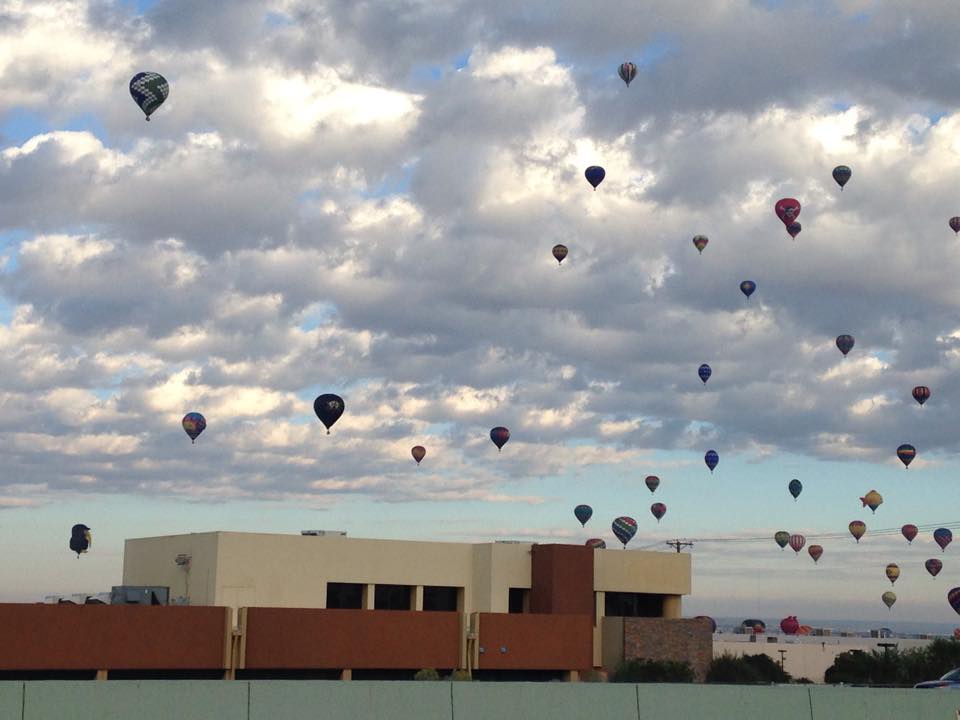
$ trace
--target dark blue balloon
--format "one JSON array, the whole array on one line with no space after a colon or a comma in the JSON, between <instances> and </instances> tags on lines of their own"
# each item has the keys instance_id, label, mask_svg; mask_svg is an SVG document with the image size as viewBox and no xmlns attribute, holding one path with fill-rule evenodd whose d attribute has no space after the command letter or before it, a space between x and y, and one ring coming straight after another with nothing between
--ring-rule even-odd
<instances>
[{"instance_id":1,"label":"dark blue balloon","mask_svg":"<svg viewBox=\"0 0 960 720\"><path fill-rule=\"evenodd\" d=\"M788 490L795 500L797 499L802 490L802 483L797 479L792 479L788 485Z\"/></svg>"},{"instance_id":2,"label":"dark blue balloon","mask_svg":"<svg viewBox=\"0 0 960 720\"><path fill-rule=\"evenodd\" d=\"M710 366L704 363L698 367L698 374L703 383L705 384L712 374L712 370Z\"/></svg>"},{"instance_id":3,"label":"dark blue balloon","mask_svg":"<svg viewBox=\"0 0 960 720\"><path fill-rule=\"evenodd\" d=\"M744 295L749 298L753 293L756 289L756 283L750 280L746 280L740 283L740 288Z\"/></svg>"},{"instance_id":4,"label":"dark blue balloon","mask_svg":"<svg viewBox=\"0 0 960 720\"><path fill-rule=\"evenodd\" d=\"M707 451L704 457L705 463L712 473L714 469L717 465L719 461L719 456L716 451L711 449Z\"/></svg>"},{"instance_id":5,"label":"dark blue balloon","mask_svg":"<svg viewBox=\"0 0 960 720\"><path fill-rule=\"evenodd\" d=\"M574 507L574 514L577 520L584 526L588 520L592 517L593 511L589 505L582 504Z\"/></svg>"},{"instance_id":6,"label":"dark blue balloon","mask_svg":"<svg viewBox=\"0 0 960 720\"><path fill-rule=\"evenodd\" d=\"M585 176L588 182L593 186L594 190L603 180L605 176L605 170L599 166L589 166L585 172Z\"/></svg>"}]
</instances>

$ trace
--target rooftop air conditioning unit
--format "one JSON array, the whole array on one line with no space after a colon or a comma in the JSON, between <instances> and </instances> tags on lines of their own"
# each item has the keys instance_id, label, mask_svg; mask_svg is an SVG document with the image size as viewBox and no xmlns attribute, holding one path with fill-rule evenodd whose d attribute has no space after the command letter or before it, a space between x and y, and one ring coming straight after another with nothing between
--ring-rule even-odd
<instances>
[{"instance_id":1,"label":"rooftop air conditioning unit","mask_svg":"<svg viewBox=\"0 0 960 720\"><path fill-rule=\"evenodd\" d=\"M347 536L347 531L339 530L302 530L300 535L307 536Z\"/></svg>"},{"instance_id":2,"label":"rooftop air conditioning unit","mask_svg":"<svg viewBox=\"0 0 960 720\"><path fill-rule=\"evenodd\" d=\"M161 586L113 586L110 595L110 604L115 605L169 605L169 587Z\"/></svg>"}]
</instances>

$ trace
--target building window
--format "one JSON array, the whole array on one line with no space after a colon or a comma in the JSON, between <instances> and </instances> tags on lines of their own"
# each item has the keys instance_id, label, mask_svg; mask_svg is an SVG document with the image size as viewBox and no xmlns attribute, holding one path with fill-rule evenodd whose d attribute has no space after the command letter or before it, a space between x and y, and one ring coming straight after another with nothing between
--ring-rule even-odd
<instances>
[{"instance_id":1,"label":"building window","mask_svg":"<svg viewBox=\"0 0 960 720\"><path fill-rule=\"evenodd\" d=\"M364 585L351 583L327 583L327 590L326 607L330 609L361 609L362 605L363 591Z\"/></svg>"},{"instance_id":2,"label":"building window","mask_svg":"<svg viewBox=\"0 0 960 720\"><path fill-rule=\"evenodd\" d=\"M411 602L411 586L401 585L383 585L379 584L375 586L374 608L380 610L410 610L412 605Z\"/></svg>"},{"instance_id":3,"label":"building window","mask_svg":"<svg viewBox=\"0 0 960 720\"><path fill-rule=\"evenodd\" d=\"M605 596L605 615L613 617L663 617L663 596L655 594L620 592L614 592L606 591Z\"/></svg>"},{"instance_id":4,"label":"building window","mask_svg":"<svg viewBox=\"0 0 960 720\"><path fill-rule=\"evenodd\" d=\"M508 609L509 613L520 613L529 612L529 590L524 588L509 588Z\"/></svg>"},{"instance_id":5,"label":"building window","mask_svg":"<svg viewBox=\"0 0 960 720\"><path fill-rule=\"evenodd\" d=\"M454 612L458 610L458 594L459 588L455 587L437 586L425 586L423 594L423 611L449 611Z\"/></svg>"}]
</instances>

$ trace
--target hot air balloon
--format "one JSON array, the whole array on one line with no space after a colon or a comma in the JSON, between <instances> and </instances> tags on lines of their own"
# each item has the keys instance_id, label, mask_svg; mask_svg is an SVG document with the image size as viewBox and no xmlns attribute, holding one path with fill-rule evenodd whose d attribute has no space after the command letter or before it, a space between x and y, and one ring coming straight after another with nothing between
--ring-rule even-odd
<instances>
[{"instance_id":1,"label":"hot air balloon","mask_svg":"<svg viewBox=\"0 0 960 720\"><path fill-rule=\"evenodd\" d=\"M781 549L782 550L789 544L790 534L789 532L781 530L776 532L774 536L774 540Z\"/></svg>"},{"instance_id":2,"label":"hot air balloon","mask_svg":"<svg viewBox=\"0 0 960 720\"><path fill-rule=\"evenodd\" d=\"M867 528L865 522L858 520L856 520L849 523L848 527L849 533L853 536L858 544L860 539L865 533Z\"/></svg>"},{"instance_id":3,"label":"hot air balloon","mask_svg":"<svg viewBox=\"0 0 960 720\"><path fill-rule=\"evenodd\" d=\"M583 527L586 523L592 517L593 511L591 506L584 504L579 504L574 509L574 514L576 518L581 524Z\"/></svg>"},{"instance_id":4,"label":"hot air balloon","mask_svg":"<svg viewBox=\"0 0 960 720\"><path fill-rule=\"evenodd\" d=\"M943 550L952 542L952 532L946 528L939 528L934 531L933 536L935 541L941 548Z\"/></svg>"},{"instance_id":5,"label":"hot air balloon","mask_svg":"<svg viewBox=\"0 0 960 720\"><path fill-rule=\"evenodd\" d=\"M658 523L665 514L667 510L666 505L662 503L653 503L650 509L653 516L657 519Z\"/></svg>"},{"instance_id":6,"label":"hot air balloon","mask_svg":"<svg viewBox=\"0 0 960 720\"><path fill-rule=\"evenodd\" d=\"M918 533L918 529L916 525L910 524L906 524L902 526L901 531L902 534L909 544L912 544L912 540L916 537Z\"/></svg>"},{"instance_id":7,"label":"hot air balloon","mask_svg":"<svg viewBox=\"0 0 960 720\"><path fill-rule=\"evenodd\" d=\"M568 248L562 244L558 244L553 247L552 251L553 257L557 260L559 265L567 257L568 253Z\"/></svg>"},{"instance_id":8,"label":"hot air balloon","mask_svg":"<svg viewBox=\"0 0 960 720\"><path fill-rule=\"evenodd\" d=\"M955 587L950 590L947 595L948 601L952 608L960 615L960 587Z\"/></svg>"},{"instance_id":9,"label":"hot air balloon","mask_svg":"<svg viewBox=\"0 0 960 720\"><path fill-rule=\"evenodd\" d=\"M719 461L719 457L716 451L711 449L706 452L704 458L706 464L712 473L714 469L717 465Z\"/></svg>"},{"instance_id":10,"label":"hot air balloon","mask_svg":"<svg viewBox=\"0 0 960 720\"><path fill-rule=\"evenodd\" d=\"M801 223L795 221L786 225L786 229L791 238L795 239L797 235L801 232L802 228Z\"/></svg>"},{"instance_id":11,"label":"hot air balloon","mask_svg":"<svg viewBox=\"0 0 960 720\"><path fill-rule=\"evenodd\" d=\"M490 432L490 437L492 441L498 448L498 452L502 450L503 445L507 443L510 437L510 432L507 428L500 426L493 428Z\"/></svg>"},{"instance_id":12,"label":"hot air balloon","mask_svg":"<svg viewBox=\"0 0 960 720\"><path fill-rule=\"evenodd\" d=\"M148 122L152 113L165 101L169 93L169 85L165 78L156 72L139 72L130 80L129 89L131 95L136 103L145 114L145 118Z\"/></svg>"},{"instance_id":13,"label":"hot air balloon","mask_svg":"<svg viewBox=\"0 0 960 720\"><path fill-rule=\"evenodd\" d=\"M796 616L789 616L781 620L780 624L780 628L783 633L789 635L796 635L800 626Z\"/></svg>"},{"instance_id":14,"label":"hot air balloon","mask_svg":"<svg viewBox=\"0 0 960 720\"><path fill-rule=\"evenodd\" d=\"M413 456L418 466L426 454L426 449L422 446L419 445L412 447L411 452L412 458Z\"/></svg>"},{"instance_id":15,"label":"hot air balloon","mask_svg":"<svg viewBox=\"0 0 960 720\"><path fill-rule=\"evenodd\" d=\"M711 629L711 633L715 633L717 629L717 623L713 618L708 616L698 615L694 619L708 622Z\"/></svg>"},{"instance_id":16,"label":"hot air balloon","mask_svg":"<svg viewBox=\"0 0 960 720\"><path fill-rule=\"evenodd\" d=\"M693 237L693 243L698 250L701 255L703 250L707 245L709 241L708 237L704 235L697 235Z\"/></svg>"},{"instance_id":17,"label":"hot air balloon","mask_svg":"<svg viewBox=\"0 0 960 720\"><path fill-rule=\"evenodd\" d=\"M182 418L182 426L187 435L191 438L192 444L194 444L197 437L203 432L206 427L206 420L202 414L195 412L189 412Z\"/></svg>"},{"instance_id":18,"label":"hot air balloon","mask_svg":"<svg viewBox=\"0 0 960 720\"><path fill-rule=\"evenodd\" d=\"M633 518L626 516L622 516L615 519L612 524L612 531L617 538L623 545L625 550L627 544L635 534L637 530L637 522Z\"/></svg>"},{"instance_id":19,"label":"hot air balloon","mask_svg":"<svg viewBox=\"0 0 960 720\"><path fill-rule=\"evenodd\" d=\"M932 577L936 577L942 569L943 565L941 560L934 558L926 560L924 565L926 570Z\"/></svg>"},{"instance_id":20,"label":"hot air balloon","mask_svg":"<svg viewBox=\"0 0 960 720\"><path fill-rule=\"evenodd\" d=\"M850 335L846 334L841 334L836 339L836 345L845 358L854 346L855 342L854 338Z\"/></svg>"},{"instance_id":21,"label":"hot air balloon","mask_svg":"<svg viewBox=\"0 0 960 720\"><path fill-rule=\"evenodd\" d=\"M809 554L814 561L816 563L823 554L823 547L817 544L809 545L808 552Z\"/></svg>"},{"instance_id":22,"label":"hot air balloon","mask_svg":"<svg viewBox=\"0 0 960 720\"><path fill-rule=\"evenodd\" d=\"M804 547L806 540L804 536L800 534L791 534L789 540L790 547L797 553Z\"/></svg>"},{"instance_id":23,"label":"hot air balloon","mask_svg":"<svg viewBox=\"0 0 960 720\"><path fill-rule=\"evenodd\" d=\"M337 422L344 411L345 406L343 400L340 396L333 394L322 394L315 399L314 404L315 413L327 429L327 434L330 435L330 427Z\"/></svg>"},{"instance_id":24,"label":"hot air balloon","mask_svg":"<svg viewBox=\"0 0 960 720\"><path fill-rule=\"evenodd\" d=\"M900 569L898 565L894 563L891 563L886 566L885 571L886 576L891 582L891 584L894 584L900 575Z\"/></svg>"},{"instance_id":25,"label":"hot air balloon","mask_svg":"<svg viewBox=\"0 0 960 720\"><path fill-rule=\"evenodd\" d=\"M659 477L654 475L650 475L645 478L645 483L649 490L653 492L657 489L660 483Z\"/></svg>"},{"instance_id":26,"label":"hot air balloon","mask_svg":"<svg viewBox=\"0 0 960 720\"><path fill-rule=\"evenodd\" d=\"M755 282L751 280L746 280L741 282L739 286L742 293L748 298L753 294L757 286Z\"/></svg>"},{"instance_id":27,"label":"hot air balloon","mask_svg":"<svg viewBox=\"0 0 960 720\"><path fill-rule=\"evenodd\" d=\"M585 542L585 546L590 547L596 549L605 549L606 545L604 540L600 538L590 538Z\"/></svg>"},{"instance_id":28,"label":"hot air balloon","mask_svg":"<svg viewBox=\"0 0 960 720\"><path fill-rule=\"evenodd\" d=\"M885 605L890 609L896 601L897 597L895 593L891 591L887 591L882 594L881 598Z\"/></svg>"},{"instance_id":29,"label":"hot air balloon","mask_svg":"<svg viewBox=\"0 0 960 720\"><path fill-rule=\"evenodd\" d=\"M863 507L870 507L871 511L875 513L875 511L883 502L882 495L875 490L871 490L864 496L860 498Z\"/></svg>"},{"instance_id":30,"label":"hot air balloon","mask_svg":"<svg viewBox=\"0 0 960 720\"><path fill-rule=\"evenodd\" d=\"M915 386L912 391L912 396L921 406L930 398L931 394L929 387L925 386Z\"/></svg>"},{"instance_id":31,"label":"hot air balloon","mask_svg":"<svg viewBox=\"0 0 960 720\"><path fill-rule=\"evenodd\" d=\"M618 75L626 84L629 87L630 82L634 79L637 73L637 66L632 62L623 62L618 69Z\"/></svg>"},{"instance_id":32,"label":"hot air balloon","mask_svg":"<svg viewBox=\"0 0 960 720\"><path fill-rule=\"evenodd\" d=\"M754 634L760 634L765 632L766 628L765 624L762 620L756 619L745 619L741 624L740 629L745 632L748 631Z\"/></svg>"},{"instance_id":33,"label":"hot air balloon","mask_svg":"<svg viewBox=\"0 0 960 720\"><path fill-rule=\"evenodd\" d=\"M76 553L78 560L81 553L86 553L92 544L91 528L83 524L77 524L71 527L71 537L69 543L69 548Z\"/></svg>"},{"instance_id":34,"label":"hot air balloon","mask_svg":"<svg viewBox=\"0 0 960 720\"><path fill-rule=\"evenodd\" d=\"M775 205L775 212L785 226L796 220L800 213L801 209L800 203L796 199L790 198L781 198Z\"/></svg>"},{"instance_id":35,"label":"hot air balloon","mask_svg":"<svg viewBox=\"0 0 960 720\"><path fill-rule=\"evenodd\" d=\"M832 174L834 179L838 184L842 191L845 184L848 182L852 175L852 171L848 166L840 165L833 169Z\"/></svg>"},{"instance_id":36,"label":"hot air balloon","mask_svg":"<svg viewBox=\"0 0 960 720\"><path fill-rule=\"evenodd\" d=\"M802 491L802 483L797 479L792 479L788 485L788 490L795 500L796 500Z\"/></svg>"},{"instance_id":37,"label":"hot air balloon","mask_svg":"<svg viewBox=\"0 0 960 720\"><path fill-rule=\"evenodd\" d=\"M704 363L699 366L698 370L698 374L704 385L712 375L712 370L709 365Z\"/></svg>"},{"instance_id":38,"label":"hot air balloon","mask_svg":"<svg viewBox=\"0 0 960 720\"><path fill-rule=\"evenodd\" d=\"M954 216L949 221L949 225L954 231L956 233L960 232L960 217Z\"/></svg>"},{"instance_id":39,"label":"hot air balloon","mask_svg":"<svg viewBox=\"0 0 960 720\"><path fill-rule=\"evenodd\" d=\"M602 182L605 176L605 170L599 166L590 166L585 171L585 176L587 180L593 187L596 191L597 186Z\"/></svg>"},{"instance_id":40,"label":"hot air balloon","mask_svg":"<svg viewBox=\"0 0 960 720\"><path fill-rule=\"evenodd\" d=\"M910 444L906 443L900 445L897 449L897 455L907 470L909 465L916 456L916 448Z\"/></svg>"}]
</instances>

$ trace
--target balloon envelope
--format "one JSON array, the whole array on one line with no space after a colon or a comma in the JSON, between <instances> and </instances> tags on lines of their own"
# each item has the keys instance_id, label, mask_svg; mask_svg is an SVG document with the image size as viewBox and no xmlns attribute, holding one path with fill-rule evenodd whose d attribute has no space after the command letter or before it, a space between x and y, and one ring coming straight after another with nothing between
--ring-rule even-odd
<instances>
[{"instance_id":1,"label":"balloon envelope","mask_svg":"<svg viewBox=\"0 0 960 720\"><path fill-rule=\"evenodd\" d=\"M574 509L574 515L583 527L592 516L593 510L591 506L584 504L579 504Z\"/></svg>"},{"instance_id":2,"label":"balloon envelope","mask_svg":"<svg viewBox=\"0 0 960 720\"><path fill-rule=\"evenodd\" d=\"M650 475L645 478L645 483L648 488L651 492L654 492L660 484L660 480L658 476Z\"/></svg>"},{"instance_id":3,"label":"balloon envelope","mask_svg":"<svg viewBox=\"0 0 960 720\"><path fill-rule=\"evenodd\" d=\"M708 380L712 374L712 370L710 366L704 363L699 366L698 371L698 375L705 385Z\"/></svg>"},{"instance_id":4,"label":"balloon envelope","mask_svg":"<svg viewBox=\"0 0 960 720\"><path fill-rule=\"evenodd\" d=\"M774 536L774 540L781 549L784 549L789 543L790 537L790 533L786 531L781 531L776 532Z\"/></svg>"},{"instance_id":5,"label":"balloon envelope","mask_svg":"<svg viewBox=\"0 0 960 720\"><path fill-rule=\"evenodd\" d=\"M800 626L796 616L789 616L781 620L780 625L781 630L784 634L791 635L797 634Z\"/></svg>"},{"instance_id":6,"label":"balloon envelope","mask_svg":"<svg viewBox=\"0 0 960 720\"><path fill-rule=\"evenodd\" d=\"M931 394L929 387L925 386L915 386L912 391L912 396L921 406L930 398Z\"/></svg>"},{"instance_id":7,"label":"balloon envelope","mask_svg":"<svg viewBox=\"0 0 960 720\"><path fill-rule=\"evenodd\" d=\"M794 240L801 231L802 227L801 223L795 221L786 225L787 232Z\"/></svg>"},{"instance_id":8,"label":"balloon envelope","mask_svg":"<svg viewBox=\"0 0 960 720\"><path fill-rule=\"evenodd\" d=\"M635 534L637 530L637 522L633 518L626 516L622 516L615 519L612 524L612 531L625 548L627 544Z\"/></svg>"},{"instance_id":9,"label":"balloon envelope","mask_svg":"<svg viewBox=\"0 0 960 720\"><path fill-rule=\"evenodd\" d=\"M717 623L712 617L708 616L698 615L694 619L706 621L708 622L711 629L711 633L715 633L717 629Z\"/></svg>"},{"instance_id":10,"label":"balloon envelope","mask_svg":"<svg viewBox=\"0 0 960 720\"><path fill-rule=\"evenodd\" d=\"M864 496L860 498L863 507L870 507L871 511L875 512L876 508L883 503L883 498L881 494L875 490L871 490Z\"/></svg>"},{"instance_id":11,"label":"balloon envelope","mask_svg":"<svg viewBox=\"0 0 960 720\"><path fill-rule=\"evenodd\" d=\"M590 166L585 171L585 176L588 182L593 186L594 190L603 180L605 176L605 169L599 166Z\"/></svg>"},{"instance_id":12,"label":"balloon envelope","mask_svg":"<svg viewBox=\"0 0 960 720\"><path fill-rule=\"evenodd\" d=\"M565 259L568 254L568 248L562 244L558 244L553 247L552 252L555 259L560 263Z\"/></svg>"},{"instance_id":13,"label":"balloon envelope","mask_svg":"<svg viewBox=\"0 0 960 720\"><path fill-rule=\"evenodd\" d=\"M797 553L804 547L806 541L804 536L801 534L792 534L790 536L789 543L792 549Z\"/></svg>"},{"instance_id":14,"label":"balloon envelope","mask_svg":"<svg viewBox=\"0 0 960 720\"><path fill-rule=\"evenodd\" d=\"M802 483L797 479L792 479L788 485L788 490L795 500L796 500L802 491Z\"/></svg>"},{"instance_id":15,"label":"balloon envelope","mask_svg":"<svg viewBox=\"0 0 960 720\"><path fill-rule=\"evenodd\" d=\"M867 527L863 521L856 520L849 523L848 528L850 533L858 543L860 538L865 534Z\"/></svg>"},{"instance_id":16,"label":"balloon envelope","mask_svg":"<svg viewBox=\"0 0 960 720\"><path fill-rule=\"evenodd\" d=\"M626 84L629 87L630 82L634 79L637 73L637 66L632 62L623 62L618 69L618 75Z\"/></svg>"},{"instance_id":17,"label":"balloon envelope","mask_svg":"<svg viewBox=\"0 0 960 720\"><path fill-rule=\"evenodd\" d=\"M949 221L949 225L954 231L956 233L960 232L960 216L954 216Z\"/></svg>"},{"instance_id":18,"label":"balloon envelope","mask_svg":"<svg viewBox=\"0 0 960 720\"><path fill-rule=\"evenodd\" d=\"M92 541L91 529L84 524L75 524L71 529L71 537L69 543L69 549L77 553L78 559L81 553L86 553L91 545Z\"/></svg>"},{"instance_id":19,"label":"balloon envelope","mask_svg":"<svg viewBox=\"0 0 960 720\"><path fill-rule=\"evenodd\" d=\"M706 452L704 458L706 464L712 473L714 469L717 465L719 461L719 457L716 451L711 449Z\"/></svg>"},{"instance_id":20,"label":"balloon envelope","mask_svg":"<svg viewBox=\"0 0 960 720\"><path fill-rule=\"evenodd\" d=\"M912 540L916 537L918 533L918 529L916 525L910 524L906 524L902 526L901 531L902 534L907 541L912 544Z\"/></svg>"},{"instance_id":21,"label":"balloon envelope","mask_svg":"<svg viewBox=\"0 0 960 720\"><path fill-rule=\"evenodd\" d=\"M852 176L852 169L844 165L840 165L835 167L832 173L834 179L842 189Z\"/></svg>"},{"instance_id":22,"label":"balloon envelope","mask_svg":"<svg viewBox=\"0 0 960 720\"><path fill-rule=\"evenodd\" d=\"M881 598L885 605L890 609L895 602L897 598L896 594L891 591L887 591L882 594Z\"/></svg>"},{"instance_id":23,"label":"balloon envelope","mask_svg":"<svg viewBox=\"0 0 960 720\"><path fill-rule=\"evenodd\" d=\"M941 548L943 550L952 542L952 533L949 529L943 528L939 528L934 531L933 536L935 541Z\"/></svg>"},{"instance_id":24,"label":"balloon envelope","mask_svg":"<svg viewBox=\"0 0 960 720\"><path fill-rule=\"evenodd\" d=\"M910 444L906 443L900 445L897 449L897 456L907 469L909 465L916 456L916 448Z\"/></svg>"},{"instance_id":25,"label":"balloon envelope","mask_svg":"<svg viewBox=\"0 0 960 720\"><path fill-rule=\"evenodd\" d=\"M315 399L314 404L314 409L316 414L327 430L327 434L330 434L330 428L342 415L345 407L343 399L339 396L334 394L322 394Z\"/></svg>"},{"instance_id":26,"label":"balloon envelope","mask_svg":"<svg viewBox=\"0 0 960 720\"><path fill-rule=\"evenodd\" d=\"M411 455L415 460L418 466L426 454L426 449L422 446L418 445L411 448Z\"/></svg>"},{"instance_id":27,"label":"balloon envelope","mask_svg":"<svg viewBox=\"0 0 960 720\"><path fill-rule=\"evenodd\" d=\"M947 595L948 601L952 608L960 615L960 587L955 587L948 591Z\"/></svg>"},{"instance_id":28,"label":"balloon envelope","mask_svg":"<svg viewBox=\"0 0 960 720\"><path fill-rule=\"evenodd\" d=\"M703 250L706 247L709 241L708 237L704 235L697 235L693 237L693 243L698 250L701 255Z\"/></svg>"},{"instance_id":29,"label":"balloon envelope","mask_svg":"<svg viewBox=\"0 0 960 720\"><path fill-rule=\"evenodd\" d=\"M932 558L925 561L925 568L931 576L936 577L942 569L943 564L941 560L934 558Z\"/></svg>"},{"instance_id":30,"label":"balloon envelope","mask_svg":"<svg viewBox=\"0 0 960 720\"><path fill-rule=\"evenodd\" d=\"M852 335L843 334L836 337L836 345L843 355L845 357L855 345L855 340Z\"/></svg>"},{"instance_id":31,"label":"balloon envelope","mask_svg":"<svg viewBox=\"0 0 960 720\"><path fill-rule=\"evenodd\" d=\"M498 451L502 450L503 445L510 439L510 432L507 428L500 426L493 428L490 432L490 437L493 443L498 447Z\"/></svg>"},{"instance_id":32,"label":"balloon envelope","mask_svg":"<svg viewBox=\"0 0 960 720\"><path fill-rule=\"evenodd\" d=\"M898 565L894 563L891 563L886 566L885 571L886 577L891 581L892 585L897 579L900 575L900 569Z\"/></svg>"},{"instance_id":33,"label":"balloon envelope","mask_svg":"<svg viewBox=\"0 0 960 720\"><path fill-rule=\"evenodd\" d=\"M129 84L130 93L136 103L144 113L148 121L151 115L165 100L169 94L169 85L165 78L156 72L140 72L133 76Z\"/></svg>"},{"instance_id":34,"label":"balloon envelope","mask_svg":"<svg viewBox=\"0 0 960 720\"><path fill-rule=\"evenodd\" d=\"M657 520L659 522L661 518L666 514L667 508L665 504L661 503L653 503L650 509L652 514Z\"/></svg>"},{"instance_id":35,"label":"balloon envelope","mask_svg":"<svg viewBox=\"0 0 960 720\"><path fill-rule=\"evenodd\" d=\"M182 426L187 435L191 438L192 443L195 443L196 438L203 432L206 426L206 421L203 415L197 412L189 412L182 418Z\"/></svg>"},{"instance_id":36,"label":"balloon envelope","mask_svg":"<svg viewBox=\"0 0 960 720\"><path fill-rule=\"evenodd\" d=\"M800 213L801 209L800 203L795 198L782 198L775 203L775 212L784 224L788 225L796 220Z\"/></svg>"},{"instance_id":37,"label":"balloon envelope","mask_svg":"<svg viewBox=\"0 0 960 720\"><path fill-rule=\"evenodd\" d=\"M590 538L585 542L585 546L590 547L596 549L605 549L606 545L604 540L600 538Z\"/></svg>"},{"instance_id":38,"label":"balloon envelope","mask_svg":"<svg viewBox=\"0 0 960 720\"><path fill-rule=\"evenodd\" d=\"M757 287L755 282L751 280L746 280L741 282L739 287L741 291L745 296L749 298L753 294Z\"/></svg>"},{"instance_id":39,"label":"balloon envelope","mask_svg":"<svg viewBox=\"0 0 960 720\"><path fill-rule=\"evenodd\" d=\"M808 552L809 554L814 561L816 563L823 554L823 547L817 544L809 545Z\"/></svg>"}]
</instances>

